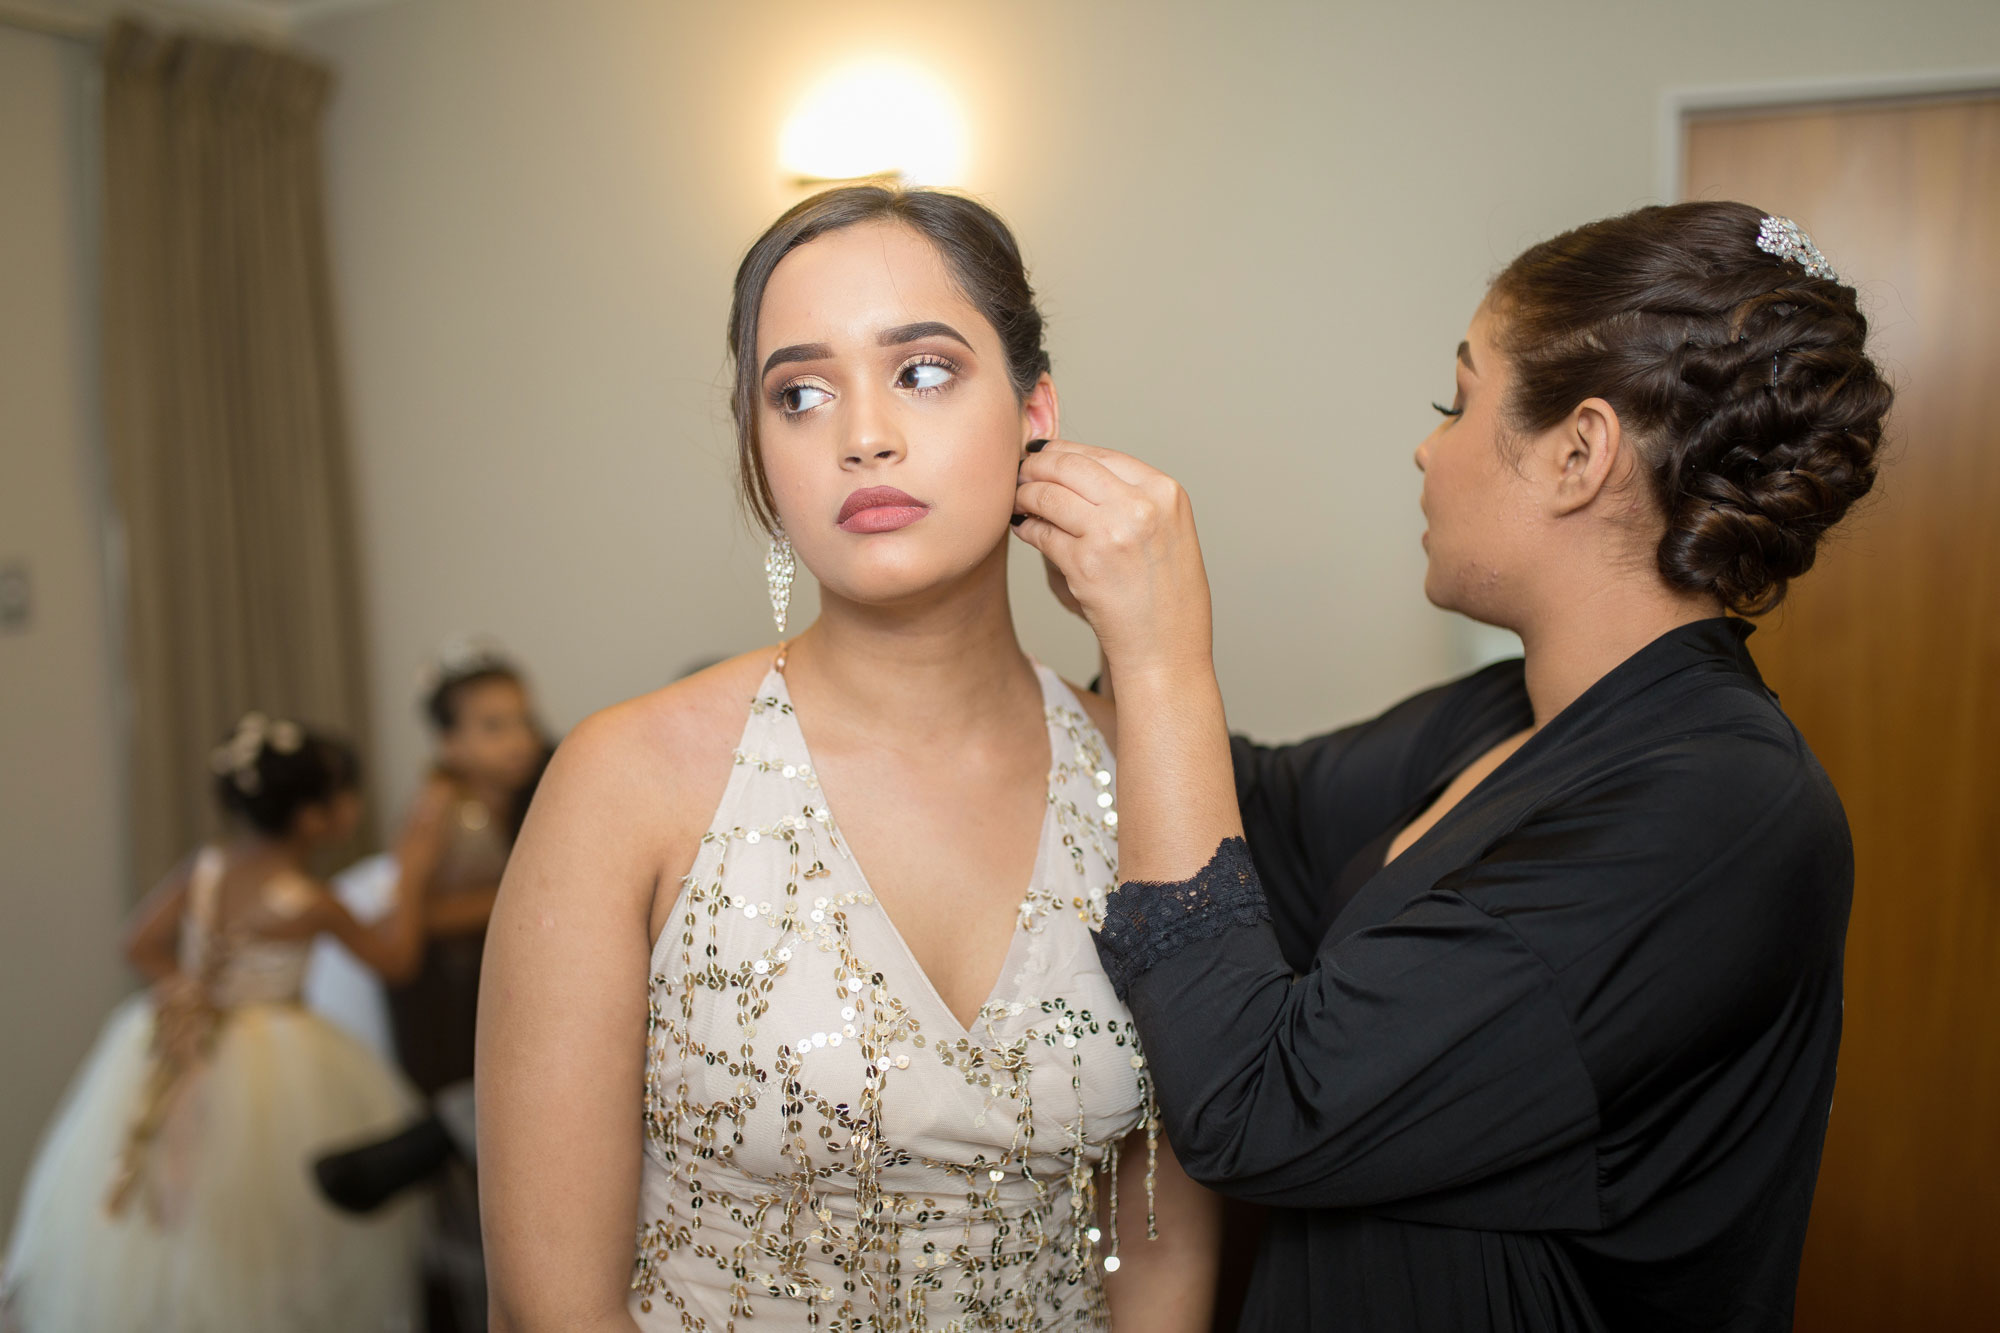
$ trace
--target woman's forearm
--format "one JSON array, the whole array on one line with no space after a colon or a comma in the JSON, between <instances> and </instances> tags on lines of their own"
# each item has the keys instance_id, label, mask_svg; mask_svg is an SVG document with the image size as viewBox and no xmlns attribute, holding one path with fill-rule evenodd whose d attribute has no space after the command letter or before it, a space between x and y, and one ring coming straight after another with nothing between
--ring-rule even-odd
<instances>
[{"instance_id":1,"label":"woman's forearm","mask_svg":"<svg viewBox=\"0 0 2000 1333\"><path fill-rule=\"evenodd\" d=\"M1202 867L1223 839L1241 832L1227 731L1213 664L1210 594L1189 498L1173 479L1127 455L1058 440L1033 453L1022 465L1014 532L1048 558L1064 590L1096 631L1118 707L1120 878L1182 879Z\"/></svg>"},{"instance_id":2,"label":"woman's forearm","mask_svg":"<svg viewBox=\"0 0 2000 1333\"><path fill-rule=\"evenodd\" d=\"M420 969L426 937L424 886L420 880L406 874L399 877L390 913L370 928L377 951L373 964L390 984L403 984L412 979Z\"/></svg>"},{"instance_id":3,"label":"woman's forearm","mask_svg":"<svg viewBox=\"0 0 2000 1333\"><path fill-rule=\"evenodd\" d=\"M575 1328L633 1333L627 1305L635 1255L643 1159L648 1009L649 914L656 882L655 849L642 835L659 794L631 777L651 735L600 714L574 731L553 764L507 867L486 941L479 996L476 1071L481 1222L494 1327L526 1333Z\"/></svg>"},{"instance_id":4,"label":"woman's forearm","mask_svg":"<svg viewBox=\"0 0 2000 1333\"><path fill-rule=\"evenodd\" d=\"M1168 882L1186 879L1206 865L1224 839L1243 835L1223 704L1213 668L1201 661L1155 667L1122 667L1115 661L1110 664L1117 681L1118 728L1120 879Z\"/></svg>"},{"instance_id":5,"label":"woman's forearm","mask_svg":"<svg viewBox=\"0 0 2000 1333\"><path fill-rule=\"evenodd\" d=\"M623 1309L596 1318L579 1319L566 1316L550 1317L517 1314L511 1311L499 1300L494 1300L489 1311L489 1327L492 1333L639 1333L637 1322Z\"/></svg>"},{"instance_id":6,"label":"woman's forearm","mask_svg":"<svg viewBox=\"0 0 2000 1333\"><path fill-rule=\"evenodd\" d=\"M1211 1328L1219 1268L1222 1211L1220 1198L1188 1177L1166 1140L1160 1139L1153 1164L1151 1206L1157 1235L1147 1237L1149 1159L1143 1129L1135 1131L1124 1144L1118 1173L1120 1266L1104 1278L1114 1333L1206 1333ZM1100 1225L1110 1226L1107 1199L1099 1197Z\"/></svg>"},{"instance_id":7,"label":"woman's forearm","mask_svg":"<svg viewBox=\"0 0 2000 1333\"><path fill-rule=\"evenodd\" d=\"M487 929L498 894L498 884L487 887L456 892L428 900L425 909L425 926L427 934L434 937L446 937L481 933Z\"/></svg>"}]
</instances>

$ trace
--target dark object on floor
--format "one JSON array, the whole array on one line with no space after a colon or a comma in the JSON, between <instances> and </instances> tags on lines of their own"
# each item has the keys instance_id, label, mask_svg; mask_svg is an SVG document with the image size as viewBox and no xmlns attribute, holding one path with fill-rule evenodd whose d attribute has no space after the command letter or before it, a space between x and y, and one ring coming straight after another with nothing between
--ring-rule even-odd
<instances>
[{"instance_id":1,"label":"dark object on floor","mask_svg":"<svg viewBox=\"0 0 2000 1333\"><path fill-rule=\"evenodd\" d=\"M433 1178L455 1154L451 1138L436 1115L429 1115L389 1138L324 1156L315 1161L314 1170L323 1196L344 1211L360 1214L374 1211L402 1191Z\"/></svg>"}]
</instances>

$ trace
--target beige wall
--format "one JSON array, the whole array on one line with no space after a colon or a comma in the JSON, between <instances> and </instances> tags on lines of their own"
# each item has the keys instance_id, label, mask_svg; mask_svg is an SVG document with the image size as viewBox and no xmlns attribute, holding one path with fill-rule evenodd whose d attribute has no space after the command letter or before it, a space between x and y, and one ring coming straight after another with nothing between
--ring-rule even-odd
<instances>
[{"instance_id":1,"label":"beige wall","mask_svg":"<svg viewBox=\"0 0 2000 1333\"><path fill-rule=\"evenodd\" d=\"M470 629L498 632L534 666L556 724L671 677L684 664L767 640L758 548L732 510L720 347L728 277L741 248L791 197L772 163L778 123L813 75L853 55L901 53L952 80L974 126L969 184L1018 224L1044 295L1070 435L1137 451L1180 475L1197 497L1220 607L1219 661L1237 725L1283 736L1356 714L1459 667L1475 644L1422 601L1410 449L1431 423L1426 400L1449 391L1449 354L1488 274L1521 246L1574 222L1649 201L1658 185L1658 101L1665 88L2000 66L2000 7L1986 1L1686 0L1678 5L1016 3L959 7L590 0L408 0L311 25L306 36L344 78L329 130L333 220L363 498L384 800L399 803L422 757L410 678L441 638ZM35 1135L125 978L113 951L124 881L89 395L82 49L0 28L0 561L27 558L35 580L35 623L0 640L0 1090L0 1212L8 1216ZM1089 639L1050 605L1023 560L1020 611L1029 645L1074 675L1090 670Z\"/></svg>"},{"instance_id":2,"label":"beige wall","mask_svg":"<svg viewBox=\"0 0 2000 1333\"><path fill-rule=\"evenodd\" d=\"M33 590L33 620L21 631L0 633L0 1053L0 1233L11 1227L17 1194L37 1137L95 1031L128 981L116 949L126 891L101 544L102 484L90 402L90 291L81 187L94 160L81 47L0 27L0 386L0 562L25 561Z\"/></svg>"},{"instance_id":3,"label":"beige wall","mask_svg":"<svg viewBox=\"0 0 2000 1333\"><path fill-rule=\"evenodd\" d=\"M1459 625L1423 603L1412 448L1434 421L1427 401L1450 392L1450 354L1489 274L1520 248L1554 231L1655 197L1660 96L1669 87L2000 65L2000 8L1986 0L1688 0L1680 4L1083 3L1049 0L969 6L665 3L661 0L422 0L309 24L307 38L343 76L330 128L331 196L364 507L384 782L392 801L408 790L424 744L409 706L412 674L439 640L467 629L497 632L533 666L556 724L669 679L682 664L767 641L758 547L731 509L721 346L729 276L742 247L792 198L773 162L779 123L815 74L856 55L903 54L952 82L974 126L969 185L1017 224L1045 300L1069 435L1138 452L1180 476L1195 496L1220 606L1218 659L1235 724L1272 737L1298 733L1375 708L1460 666L1475 647ZM1088 673L1090 641L1049 604L1026 565L1017 591L1027 642L1068 673Z\"/></svg>"}]
</instances>

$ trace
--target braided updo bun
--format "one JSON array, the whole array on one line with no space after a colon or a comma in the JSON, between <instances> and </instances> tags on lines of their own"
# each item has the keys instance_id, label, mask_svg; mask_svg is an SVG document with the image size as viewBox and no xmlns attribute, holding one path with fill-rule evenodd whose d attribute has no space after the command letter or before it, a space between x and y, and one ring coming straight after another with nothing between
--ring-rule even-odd
<instances>
[{"instance_id":1,"label":"braided updo bun","mask_svg":"<svg viewBox=\"0 0 2000 1333\"><path fill-rule=\"evenodd\" d=\"M1757 246L1763 211L1738 202L1701 202L1649 207L1577 228L1527 250L1496 278L1488 300L1498 320L1498 342L1516 370L1508 411L1512 426L1531 433L1552 428L1589 397L1609 401L1646 460L1667 525L1657 551L1660 571L1676 587L1715 595L1731 611L1754 616L1779 604L1790 581L1811 568L1820 538L1871 488L1892 390L1865 351L1867 325L1852 288Z\"/></svg>"}]
</instances>

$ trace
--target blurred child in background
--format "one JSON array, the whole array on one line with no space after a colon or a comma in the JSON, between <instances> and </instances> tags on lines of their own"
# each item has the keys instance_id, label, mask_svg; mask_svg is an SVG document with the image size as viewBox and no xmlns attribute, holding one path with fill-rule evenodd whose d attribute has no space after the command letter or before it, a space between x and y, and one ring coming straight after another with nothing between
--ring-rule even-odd
<instances>
[{"instance_id":1,"label":"blurred child in background","mask_svg":"<svg viewBox=\"0 0 2000 1333\"><path fill-rule=\"evenodd\" d=\"M535 719L522 672L490 645L477 644L447 652L427 685L423 707L436 739L433 766L412 806L396 850L400 880L397 894L414 893L423 904L427 942L415 977L391 991L390 1002L397 1052L410 1077L427 1096L471 1078L480 964L486 928L509 851L525 813L526 799L551 750Z\"/></svg>"},{"instance_id":2,"label":"blurred child in background","mask_svg":"<svg viewBox=\"0 0 2000 1333\"><path fill-rule=\"evenodd\" d=\"M415 976L389 991L390 1016L398 1057L411 1080L431 1101L431 1113L382 1140L320 1162L318 1177L329 1198L357 1212L372 1210L413 1184L431 1182L433 1211L425 1268L425 1313L431 1333L471 1333L485 1327L485 1290L476 1183L464 1142L472 1132L470 1107L480 970L487 926L508 857L536 783L553 750L536 721L522 671L492 645L477 642L448 650L424 684L423 705L435 742L433 764L410 810L397 845L398 897L413 896L422 904L426 941Z\"/></svg>"},{"instance_id":3,"label":"blurred child in background","mask_svg":"<svg viewBox=\"0 0 2000 1333\"><path fill-rule=\"evenodd\" d=\"M363 1046L298 1003L312 940L327 932L391 982L412 974L422 947L422 900L405 885L382 921L363 926L307 868L316 853L350 839L361 815L358 762L347 745L291 722L250 713L212 757L218 796L230 823L225 837L190 854L138 907L127 935L126 954L153 986L115 1011L56 1113L28 1178L0 1285L0 1324L23 1333L193 1333L197 1330L254 1329L282 1333L416 1328L418 1218L405 1206L359 1219L332 1209L315 1191L309 1161L332 1144L371 1137L406 1120L418 1102L402 1079Z\"/></svg>"}]
</instances>

